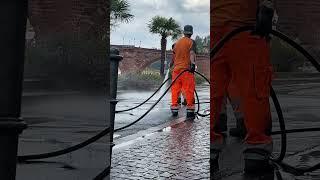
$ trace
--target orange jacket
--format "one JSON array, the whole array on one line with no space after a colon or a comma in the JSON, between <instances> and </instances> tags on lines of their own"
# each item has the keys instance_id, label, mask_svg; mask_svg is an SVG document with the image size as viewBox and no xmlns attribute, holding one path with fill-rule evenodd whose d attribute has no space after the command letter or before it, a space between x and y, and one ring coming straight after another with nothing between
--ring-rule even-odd
<instances>
[{"instance_id":1,"label":"orange jacket","mask_svg":"<svg viewBox=\"0 0 320 180\"><path fill-rule=\"evenodd\" d=\"M238 27L246 25L254 25L256 20L256 15L258 4L257 0L211 0L210 12L211 20L210 25L211 23L211 27L222 27L220 26Z\"/></svg>"},{"instance_id":2,"label":"orange jacket","mask_svg":"<svg viewBox=\"0 0 320 180\"><path fill-rule=\"evenodd\" d=\"M173 70L177 70L188 69L190 66L190 53L192 49L195 53L196 51L196 45L194 41L190 38L186 37L183 37L177 41L174 46L173 51L173 66L174 64Z\"/></svg>"}]
</instances>

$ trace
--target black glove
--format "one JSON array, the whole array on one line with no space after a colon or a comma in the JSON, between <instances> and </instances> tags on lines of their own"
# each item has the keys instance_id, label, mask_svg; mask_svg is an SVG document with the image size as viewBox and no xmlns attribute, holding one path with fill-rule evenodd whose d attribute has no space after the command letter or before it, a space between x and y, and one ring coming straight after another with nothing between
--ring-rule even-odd
<instances>
[{"instance_id":1,"label":"black glove","mask_svg":"<svg viewBox=\"0 0 320 180\"><path fill-rule=\"evenodd\" d=\"M274 13L273 4L271 1L272 0L261 0L261 2L259 5L257 10L256 23L255 29L253 33L255 35L259 35L260 37L264 37L267 39L271 38L269 36L272 30L273 16Z\"/></svg>"},{"instance_id":2,"label":"black glove","mask_svg":"<svg viewBox=\"0 0 320 180\"><path fill-rule=\"evenodd\" d=\"M192 63L190 65L189 71L192 73L196 72L195 71L196 66L194 65L196 64Z\"/></svg>"}]
</instances>

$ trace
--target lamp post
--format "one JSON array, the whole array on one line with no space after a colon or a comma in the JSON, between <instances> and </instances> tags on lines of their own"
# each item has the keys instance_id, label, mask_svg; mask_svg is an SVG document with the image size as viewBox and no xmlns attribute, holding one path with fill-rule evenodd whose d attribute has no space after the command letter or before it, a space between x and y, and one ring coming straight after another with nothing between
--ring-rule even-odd
<instances>
[{"instance_id":1,"label":"lamp post","mask_svg":"<svg viewBox=\"0 0 320 180\"><path fill-rule=\"evenodd\" d=\"M115 116L115 111L117 102L117 89L118 75L118 71L119 63L123 58L123 57L119 55L119 51L118 49L112 48L110 52L110 99L111 97L110 104L110 130L111 128L110 137L110 142L111 146L110 153L110 166L111 164L112 153L113 141L114 126Z\"/></svg>"},{"instance_id":2,"label":"lamp post","mask_svg":"<svg viewBox=\"0 0 320 180\"><path fill-rule=\"evenodd\" d=\"M0 2L0 22L1 26L0 31L1 36L0 47L1 56L0 67L0 145L0 179L13 180L16 178L16 168L17 158L18 140L19 134L27 127L26 123L20 118L21 112L21 103L24 62L25 39L28 4L28 0L5 0Z\"/></svg>"}]
</instances>

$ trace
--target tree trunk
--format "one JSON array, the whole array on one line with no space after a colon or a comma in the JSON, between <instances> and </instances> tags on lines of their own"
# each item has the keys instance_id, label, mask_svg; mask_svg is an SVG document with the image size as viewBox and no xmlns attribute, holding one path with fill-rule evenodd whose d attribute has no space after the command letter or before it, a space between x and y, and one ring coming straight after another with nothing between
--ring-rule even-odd
<instances>
[{"instance_id":1,"label":"tree trunk","mask_svg":"<svg viewBox=\"0 0 320 180\"><path fill-rule=\"evenodd\" d=\"M165 78L163 77L165 76L164 73L164 68L165 68L164 66L166 49L167 41L165 37L162 37L161 40L161 60L160 73L161 77Z\"/></svg>"}]
</instances>

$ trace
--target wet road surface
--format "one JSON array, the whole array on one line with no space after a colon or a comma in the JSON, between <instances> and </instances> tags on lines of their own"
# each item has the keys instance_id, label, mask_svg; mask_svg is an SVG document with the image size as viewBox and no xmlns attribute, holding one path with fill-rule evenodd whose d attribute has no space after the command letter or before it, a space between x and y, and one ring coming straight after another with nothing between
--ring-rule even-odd
<instances>
[{"instance_id":1,"label":"wet road surface","mask_svg":"<svg viewBox=\"0 0 320 180\"><path fill-rule=\"evenodd\" d=\"M183 122L184 119L172 119L170 115L169 97L160 104L143 120L127 130L117 133L115 151L113 155L113 162L112 177L120 179L135 179L146 179L154 177L161 179L209 179L209 147L208 143L209 133L209 119L201 118L192 123ZM21 136L19 147L19 154L25 154L60 149L82 141L99 132L106 125L105 102L103 95L92 95L77 93L40 96L31 95L23 98L22 114L30 126ZM53 163L23 164L18 166L17 179L90 179L104 168L106 160L106 139L102 139L97 142L77 152L57 158L49 159ZM320 117L319 113L320 101L320 81L316 79L310 79L305 81L299 80L289 81L283 80L276 82L274 87L281 103L286 121L287 129L320 126ZM314 132L309 133L289 134L288 139L287 157L286 162L294 166L301 167L319 162L317 149L306 153L306 149L320 145L320 133ZM253 179L241 176L241 154L239 150L241 145L238 141L230 139L229 152L223 158L224 162L223 167L228 170L222 179ZM135 100L131 97L130 92L119 92L118 98L120 99L117 109L129 107L134 103L140 102L152 92L133 92ZM131 122L145 111L150 103L138 109L131 112L133 115L128 114L116 115L116 128ZM298 176L280 170L283 179L320 179L320 172L316 171ZM201 101L209 101L208 87L202 87L199 92ZM275 143L274 148L275 153L279 152L279 144L280 136L274 136ZM273 108L274 130L279 130L276 116ZM232 113L230 113L229 127L234 126L234 119ZM295 154L298 150L302 155ZM235 156L229 156L232 151Z\"/></svg>"}]
</instances>

